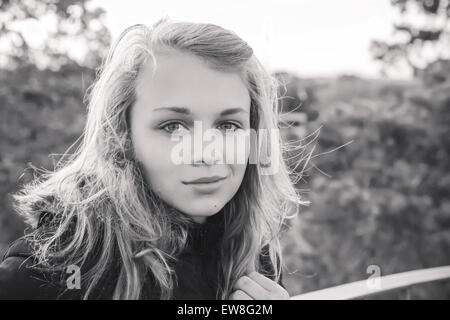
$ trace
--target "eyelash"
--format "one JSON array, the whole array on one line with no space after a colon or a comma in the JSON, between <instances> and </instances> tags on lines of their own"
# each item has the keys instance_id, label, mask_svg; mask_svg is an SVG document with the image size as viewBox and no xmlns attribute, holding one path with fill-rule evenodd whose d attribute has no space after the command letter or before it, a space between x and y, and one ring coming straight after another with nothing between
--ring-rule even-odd
<instances>
[{"instance_id":1,"label":"eyelash","mask_svg":"<svg viewBox=\"0 0 450 320\"><path fill-rule=\"evenodd\" d=\"M185 127L186 129L186 125L182 122L178 121L173 121L166 123L160 126L160 129L165 131L169 133L171 133L174 131L169 131L165 129L168 126L174 124L179 124ZM227 122L223 122L219 125L227 124L231 124L235 126L236 128L236 129L232 131L235 131L242 128L242 126L234 122L226 121ZM224 129L227 130L229 129Z\"/></svg>"}]
</instances>

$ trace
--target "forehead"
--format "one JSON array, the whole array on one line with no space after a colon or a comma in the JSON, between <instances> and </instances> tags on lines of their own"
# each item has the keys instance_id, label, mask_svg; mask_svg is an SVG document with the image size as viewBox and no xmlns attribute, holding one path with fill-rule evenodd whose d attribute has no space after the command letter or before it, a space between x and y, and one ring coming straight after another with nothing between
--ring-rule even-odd
<instances>
[{"instance_id":1,"label":"forehead","mask_svg":"<svg viewBox=\"0 0 450 320\"><path fill-rule=\"evenodd\" d=\"M250 110L250 96L247 87L238 73L226 72L211 69L204 61L189 53L175 51L173 52L156 54L157 68L153 75L153 64L147 63L141 70L137 80L137 103L149 111L158 107L171 106L182 106L190 108L192 113L217 112L223 109L238 107Z\"/></svg>"}]
</instances>

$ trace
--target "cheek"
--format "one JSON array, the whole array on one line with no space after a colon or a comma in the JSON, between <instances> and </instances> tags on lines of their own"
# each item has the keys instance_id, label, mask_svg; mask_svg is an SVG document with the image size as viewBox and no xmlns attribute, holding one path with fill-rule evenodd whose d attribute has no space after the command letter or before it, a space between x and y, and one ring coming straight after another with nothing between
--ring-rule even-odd
<instances>
[{"instance_id":1,"label":"cheek","mask_svg":"<svg viewBox=\"0 0 450 320\"><path fill-rule=\"evenodd\" d=\"M150 183L151 187L157 191L157 189L164 189L167 184L169 188L173 180L177 175L177 170L176 165L172 162L171 158L172 142L155 134L148 133L144 135L134 135L133 140L133 145L135 149L137 158L144 170L147 181Z\"/></svg>"},{"instance_id":2,"label":"cheek","mask_svg":"<svg viewBox=\"0 0 450 320\"><path fill-rule=\"evenodd\" d=\"M243 131L239 130L237 134L228 136L225 136L224 141L223 147L224 159L234 159L237 164L242 164L246 163L249 157L251 149L251 138Z\"/></svg>"},{"instance_id":3,"label":"cheek","mask_svg":"<svg viewBox=\"0 0 450 320\"><path fill-rule=\"evenodd\" d=\"M230 188L232 188L235 190L237 190L240 186L242 182L246 171L247 165L241 164L234 164L236 165L232 165L231 168L233 174L232 179L231 178L232 183L230 183Z\"/></svg>"}]
</instances>

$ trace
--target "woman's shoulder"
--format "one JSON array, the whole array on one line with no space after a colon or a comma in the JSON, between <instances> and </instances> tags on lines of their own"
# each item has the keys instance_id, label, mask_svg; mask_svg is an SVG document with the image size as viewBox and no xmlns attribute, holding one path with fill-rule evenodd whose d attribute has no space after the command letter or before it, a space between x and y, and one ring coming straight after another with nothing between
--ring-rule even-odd
<instances>
[{"instance_id":1,"label":"woman's shoulder","mask_svg":"<svg viewBox=\"0 0 450 320\"><path fill-rule=\"evenodd\" d=\"M59 299L64 291L62 289L61 283L55 280L55 274L46 271L40 268L36 268L36 264L29 241L23 236L12 243L4 255L0 263L0 299ZM71 298L67 295L64 295L65 298Z\"/></svg>"},{"instance_id":2,"label":"woman's shoulder","mask_svg":"<svg viewBox=\"0 0 450 320\"><path fill-rule=\"evenodd\" d=\"M36 291L40 286L33 277L31 270L33 263L30 246L24 238L19 238L10 245L0 264L0 299L12 299L31 298L35 295Z\"/></svg>"}]
</instances>

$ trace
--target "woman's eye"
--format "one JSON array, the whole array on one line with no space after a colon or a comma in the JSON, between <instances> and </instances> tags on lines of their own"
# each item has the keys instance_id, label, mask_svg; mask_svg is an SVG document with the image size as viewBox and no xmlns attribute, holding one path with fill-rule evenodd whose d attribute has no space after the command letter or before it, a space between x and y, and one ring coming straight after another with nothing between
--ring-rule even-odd
<instances>
[{"instance_id":1,"label":"woman's eye","mask_svg":"<svg viewBox=\"0 0 450 320\"><path fill-rule=\"evenodd\" d=\"M235 124L230 122L227 122L222 124L218 127L222 127L220 128L226 131L230 131L229 130L235 131L241 127Z\"/></svg>"},{"instance_id":2,"label":"woman's eye","mask_svg":"<svg viewBox=\"0 0 450 320\"><path fill-rule=\"evenodd\" d=\"M160 127L164 130L169 133L180 132L184 131L182 130L187 130L181 123L177 122L172 122Z\"/></svg>"}]
</instances>

